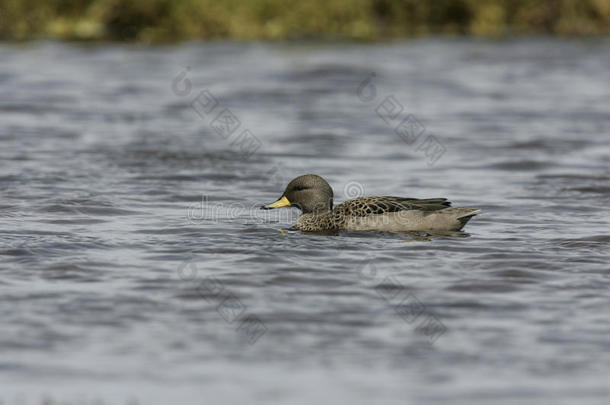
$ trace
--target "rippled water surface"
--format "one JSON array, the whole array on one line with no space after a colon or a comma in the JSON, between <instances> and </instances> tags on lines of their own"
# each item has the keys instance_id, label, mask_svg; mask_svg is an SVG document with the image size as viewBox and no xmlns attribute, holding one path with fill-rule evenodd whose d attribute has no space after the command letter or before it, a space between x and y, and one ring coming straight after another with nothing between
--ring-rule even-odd
<instances>
[{"instance_id":1,"label":"rippled water surface","mask_svg":"<svg viewBox=\"0 0 610 405\"><path fill-rule=\"evenodd\" d=\"M0 351L0 402L36 404L45 401L161 404L176 403L441 403L607 403L610 398L610 220L610 41L533 40L505 41L428 40L376 45L199 44L159 47L60 45L53 42L0 46ZM324 176L334 188L336 202L360 194L450 198L454 205L482 208L461 234L439 236L354 233L314 235L288 230L298 213L292 210L259 211L257 206L276 200L291 177L310 172Z\"/></svg>"}]
</instances>

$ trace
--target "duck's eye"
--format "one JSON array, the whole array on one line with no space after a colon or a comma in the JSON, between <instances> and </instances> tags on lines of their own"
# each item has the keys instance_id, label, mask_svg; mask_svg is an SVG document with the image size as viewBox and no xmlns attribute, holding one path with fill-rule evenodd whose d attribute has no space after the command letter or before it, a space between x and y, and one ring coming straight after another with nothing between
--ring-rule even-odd
<instances>
[{"instance_id":1,"label":"duck's eye","mask_svg":"<svg viewBox=\"0 0 610 405\"><path fill-rule=\"evenodd\" d=\"M296 186L295 189L297 191L301 191L305 189L305 187L303 186Z\"/></svg>"}]
</instances>

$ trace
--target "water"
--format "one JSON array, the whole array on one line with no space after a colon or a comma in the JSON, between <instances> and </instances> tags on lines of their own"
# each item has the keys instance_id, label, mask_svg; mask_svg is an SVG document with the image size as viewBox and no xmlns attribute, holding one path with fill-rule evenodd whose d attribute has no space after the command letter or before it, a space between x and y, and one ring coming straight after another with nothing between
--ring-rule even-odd
<instances>
[{"instance_id":1,"label":"water","mask_svg":"<svg viewBox=\"0 0 610 405\"><path fill-rule=\"evenodd\" d=\"M609 204L610 200L610 41L526 39L517 41L427 40L377 45L248 44L214 43L161 47L65 45L46 42L0 46L0 190L0 315L0 400L7 404L70 403L166 404L171 403L441 403L608 403L610 358ZM309 171L324 176L334 188L336 202L358 194L449 198L456 205L483 209L460 234L444 236L373 234L306 235L288 229L298 214L290 209L267 212L256 208L278 198L289 179ZM399 135L393 130L404 118L408 124ZM212 122L219 113L228 120Z\"/></svg>"}]
</instances>

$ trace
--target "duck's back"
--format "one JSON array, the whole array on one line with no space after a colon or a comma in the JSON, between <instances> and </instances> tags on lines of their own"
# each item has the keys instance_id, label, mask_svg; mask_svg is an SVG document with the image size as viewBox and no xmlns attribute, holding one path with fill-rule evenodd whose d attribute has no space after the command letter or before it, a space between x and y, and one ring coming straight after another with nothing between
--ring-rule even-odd
<instances>
[{"instance_id":1,"label":"duck's back","mask_svg":"<svg viewBox=\"0 0 610 405\"><path fill-rule=\"evenodd\" d=\"M470 218L478 213L479 209L461 208L451 208L451 203L444 198L423 199L383 196L381 197L361 197L346 201L333 209L332 215L336 228L352 231L374 230L395 232L406 231L433 230L460 230Z\"/></svg>"},{"instance_id":2,"label":"duck's back","mask_svg":"<svg viewBox=\"0 0 610 405\"><path fill-rule=\"evenodd\" d=\"M348 200L338 205L333 209L333 213L339 214L343 216L349 216L364 217L370 215L379 215L402 211L415 210L419 210L427 212L432 211L441 210L451 206L451 202L444 198L421 199L386 196L380 196L378 197L361 197Z\"/></svg>"}]
</instances>

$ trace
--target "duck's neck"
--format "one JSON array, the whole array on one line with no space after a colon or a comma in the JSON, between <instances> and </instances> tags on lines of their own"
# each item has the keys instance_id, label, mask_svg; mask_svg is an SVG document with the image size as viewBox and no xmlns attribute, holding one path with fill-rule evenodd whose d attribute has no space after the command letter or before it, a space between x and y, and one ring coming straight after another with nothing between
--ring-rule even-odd
<instances>
[{"instance_id":1,"label":"duck's neck","mask_svg":"<svg viewBox=\"0 0 610 405\"><path fill-rule=\"evenodd\" d=\"M305 213L301 214L298 218L296 222L296 228L307 231L316 231L332 229L334 228L333 217L330 210L327 210L323 212L312 213L314 212Z\"/></svg>"},{"instance_id":2,"label":"duck's neck","mask_svg":"<svg viewBox=\"0 0 610 405\"><path fill-rule=\"evenodd\" d=\"M324 218L330 216L331 210L324 210L326 211L308 212L304 212L298 217L301 218Z\"/></svg>"},{"instance_id":3,"label":"duck's neck","mask_svg":"<svg viewBox=\"0 0 610 405\"><path fill-rule=\"evenodd\" d=\"M308 214L323 215L328 213L332 211L333 207L333 200L331 199L327 202L318 203L312 206L301 206L302 214Z\"/></svg>"}]
</instances>

